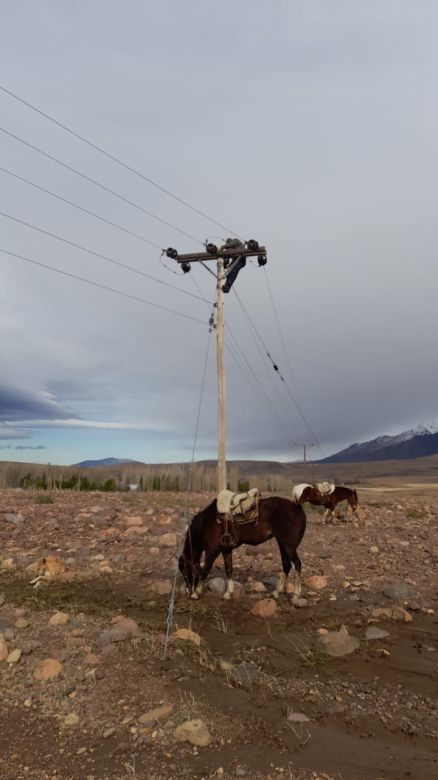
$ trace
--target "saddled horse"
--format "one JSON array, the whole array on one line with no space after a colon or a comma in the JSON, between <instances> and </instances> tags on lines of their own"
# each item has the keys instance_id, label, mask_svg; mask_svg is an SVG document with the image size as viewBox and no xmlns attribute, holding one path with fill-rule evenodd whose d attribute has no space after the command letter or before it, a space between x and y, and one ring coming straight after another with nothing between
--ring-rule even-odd
<instances>
[{"instance_id":1,"label":"saddled horse","mask_svg":"<svg viewBox=\"0 0 438 780\"><path fill-rule=\"evenodd\" d=\"M358 505L358 498L357 491L347 487L335 485L328 482L313 484L304 483L294 486L292 493L292 498L296 503L301 504L308 502L314 505L324 506L326 510L323 517L323 524L329 517L334 518L336 506L343 501L347 501L352 511L355 513Z\"/></svg>"},{"instance_id":2,"label":"saddled horse","mask_svg":"<svg viewBox=\"0 0 438 780\"><path fill-rule=\"evenodd\" d=\"M211 504L194 516L186 535L183 552L179 559L179 569L185 580L187 591L192 598L199 598L203 585L217 557L222 554L224 560L227 582L224 598L229 600L233 592L232 567L232 550L244 544L256 546L274 537L278 544L282 561L283 572L272 595L276 598L283 592L289 572L293 568L294 580L294 589L293 602L300 598L301 590L301 562L297 553L297 549L304 535L306 524L305 512L301 506L281 497L270 497L258 501L258 516L256 520L242 524L233 522L232 537L224 531L223 522L218 521L217 500L213 500ZM204 567L200 566L201 556L205 552Z\"/></svg>"},{"instance_id":3,"label":"saddled horse","mask_svg":"<svg viewBox=\"0 0 438 780\"><path fill-rule=\"evenodd\" d=\"M353 513L356 513L358 505L358 498L357 491L344 486L336 485L330 493L323 495L323 501L320 503L327 509L323 517L323 524L329 517L334 518L336 506L343 501L347 501L347 502Z\"/></svg>"}]
</instances>

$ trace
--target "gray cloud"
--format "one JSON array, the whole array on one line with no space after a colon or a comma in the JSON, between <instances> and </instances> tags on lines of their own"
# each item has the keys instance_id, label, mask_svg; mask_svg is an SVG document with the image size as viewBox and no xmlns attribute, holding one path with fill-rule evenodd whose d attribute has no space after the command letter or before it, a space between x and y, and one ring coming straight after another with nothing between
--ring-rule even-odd
<instances>
[{"instance_id":1,"label":"gray cloud","mask_svg":"<svg viewBox=\"0 0 438 780\"><path fill-rule=\"evenodd\" d=\"M263 272L249 263L235 285L325 451L437 417L436 302L435 152L438 116L434 95L438 60L435 37L438 9L431 3L421 11L409 1L370 3L366 0L271 4L258 0L226 7L196 2L147 4L134 0L124 12L114 0L66 9L62 4L27 3L2 9L0 64L4 83L214 216L245 238L256 237L268 246L270 280L295 382L291 382ZM169 454L191 450L207 334L201 326L0 255L6 278L0 290L1 366L7 381L0 394L0 439L26 438L41 425L83 437L90 454L109 431L156 434L151 445L146 437L144 459L154 460L158 439ZM226 318L257 378L246 369L250 384L227 354L227 424L230 455L293 458L314 438L255 341L232 293L226 298ZM177 278L159 264L159 251L0 174L7 212L148 272L186 291L197 293L193 278L211 301L215 283L203 268L193 267L191 275ZM5 126L201 239L223 232L0 93L0 108ZM208 321L209 309L201 303L1 218L2 247ZM199 245L5 138L1 138L0 163L162 245L189 252ZM214 455L216 430L215 367L211 352L199 437L201 455ZM262 58L241 42L264 40ZM211 57L211 37L221 41L221 57Z\"/></svg>"},{"instance_id":2,"label":"gray cloud","mask_svg":"<svg viewBox=\"0 0 438 780\"><path fill-rule=\"evenodd\" d=\"M72 417L72 414L67 412L57 400L46 391L24 389L10 385L0 385L0 421L17 422L31 418L42 418L47 419Z\"/></svg>"}]
</instances>

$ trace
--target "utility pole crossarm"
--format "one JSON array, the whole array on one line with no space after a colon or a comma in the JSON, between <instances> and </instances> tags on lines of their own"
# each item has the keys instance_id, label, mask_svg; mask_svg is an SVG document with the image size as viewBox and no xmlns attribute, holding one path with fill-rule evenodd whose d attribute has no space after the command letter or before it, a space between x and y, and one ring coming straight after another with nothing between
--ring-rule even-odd
<instances>
[{"instance_id":1,"label":"utility pole crossarm","mask_svg":"<svg viewBox=\"0 0 438 780\"><path fill-rule=\"evenodd\" d=\"M216 253L205 252L182 254L178 254L173 258L179 263L209 261L216 259L229 260L239 257L262 256L266 256L266 248L263 246L259 246L255 249L250 249L246 248L242 249L230 249L226 248L220 249L218 248Z\"/></svg>"}]
</instances>

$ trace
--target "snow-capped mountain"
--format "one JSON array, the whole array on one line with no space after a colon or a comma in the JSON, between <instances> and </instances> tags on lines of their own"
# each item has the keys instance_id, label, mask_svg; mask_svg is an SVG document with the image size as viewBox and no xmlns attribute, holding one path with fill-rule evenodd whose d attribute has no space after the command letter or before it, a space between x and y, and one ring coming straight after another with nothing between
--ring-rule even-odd
<instances>
[{"instance_id":1,"label":"snow-capped mountain","mask_svg":"<svg viewBox=\"0 0 438 780\"><path fill-rule=\"evenodd\" d=\"M427 425L422 424L414 428L395 435L383 435L366 442L356 443L327 458L323 462L327 463L346 462L355 462L375 460L392 460L424 457L438 453L438 422L433 422Z\"/></svg>"}]
</instances>

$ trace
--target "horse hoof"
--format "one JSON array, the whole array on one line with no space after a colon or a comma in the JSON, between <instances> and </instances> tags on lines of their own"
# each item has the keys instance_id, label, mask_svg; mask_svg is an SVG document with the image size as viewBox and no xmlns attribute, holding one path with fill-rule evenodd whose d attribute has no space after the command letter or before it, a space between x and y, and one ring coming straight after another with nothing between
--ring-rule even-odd
<instances>
[{"instance_id":1,"label":"horse hoof","mask_svg":"<svg viewBox=\"0 0 438 780\"><path fill-rule=\"evenodd\" d=\"M191 594L191 599L195 600L199 600L199 595L195 592Z\"/></svg>"},{"instance_id":2,"label":"horse hoof","mask_svg":"<svg viewBox=\"0 0 438 780\"><path fill-rule=\"evenodd\" d=\"M279 595L280 595L278 591L274 591L272 594L272 596L274 599L278 599Z\"/></svg>"},{"instance_id":3,"label":"horse hoof","mask_svg":"<svg viewBox=\"0 0 438 780\"><path fill-rule=\"evenodd\" d=\"M231 598L231 594L229 592L225 592L223 596L223 599L228 600L232 599Z\"/></svg>"}]
</instances>

